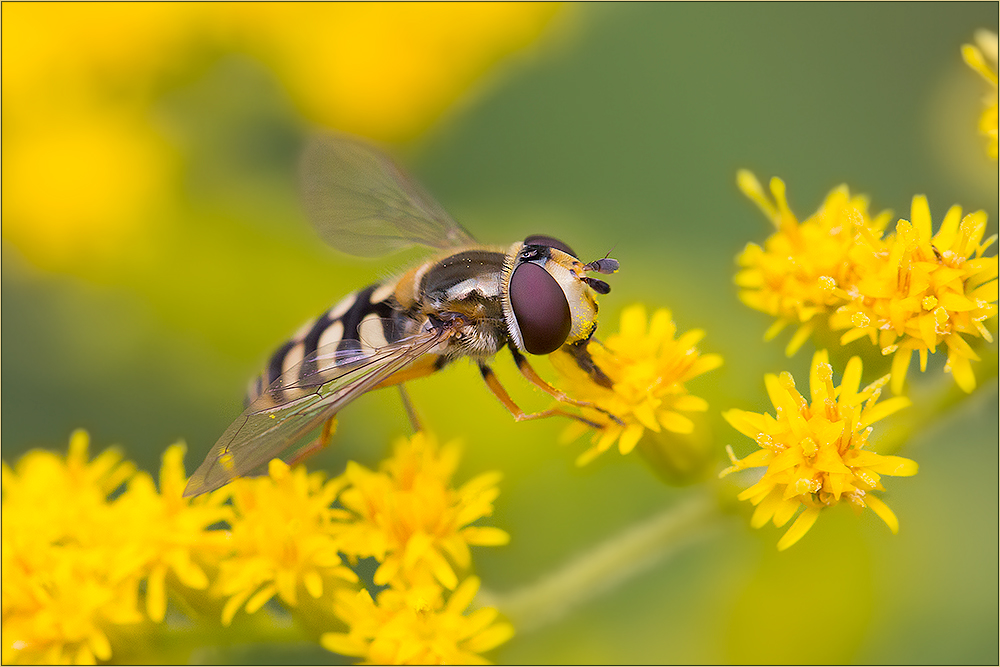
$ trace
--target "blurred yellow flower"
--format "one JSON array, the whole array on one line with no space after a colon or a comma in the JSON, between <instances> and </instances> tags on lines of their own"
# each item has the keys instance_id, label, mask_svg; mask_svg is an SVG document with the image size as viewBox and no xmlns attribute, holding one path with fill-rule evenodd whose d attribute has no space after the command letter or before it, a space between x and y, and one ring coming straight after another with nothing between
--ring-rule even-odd
<instances>
[{"instance_id":1,"label":"blurred yellow flower","mask_svg":"<svg viewBox=\"0 0 1000 667\"><path fill-rule=\"evenodd\" d=\"M184 140L161 103L179 83L203 76L207 61L235 53L249 54L268 67L311 121L390 142L411 138L427 128L500 60L536 41L561 7L550 3L259 3L90 3L68 4L27 3L5 8L3 26L3 236L41 268L102 277L101 272L142 271L161 246L156 227L188 203L181 195L180 177L185 164Z\"/></svg>"},{"instance_id":2,"label":"blurred yellow flower","mask_svg":"<svg viewBox=\"0 0 1000 667\"><path fill-rule=\"evenodd\" d=\"M318 123L385 141L409 139L429 126L485 72L504 57L535 42L561 7L555 3L371 3L241 5L238 12L219 7L227 22L239 26L238 44L271 65L307 116Z\"/></svg>"},{"instance_id":3,"label":"blurred yellow flower","mask_svg":"<svg viewBox=\"0 0 1000 667\"><path fill-rule=\"evenodd\" d=\"M992 91L985 96L984 100L985 108L980 118L979 127L979 132L987 137L987 152L995 161L998 157L998 38L996 33L985 30L978 30L975 35L976 45L966 44L962 46L962 55L966 63L986 80L992 87Z\"/></svg>"},{"instance_id":4,"label":"blurred yellow flower","mask_svg":"<svg viewBox=\"0 0 1000 667\"><path fill-rule=\"evenodd\" d=\"M222 620L227 626L241 607L253 614L276 594L290 607L297 607L300 586L314 599L332 593L333 588L357 582L354 572L343 565L338 553L339 543L332 530L334 514L331 506L341 486L337 481L324 481L322 472L308 473L302 465L292 469L279 459L272 459L267 477L237 479L231 486L233 505L230 536L231 553L219 563L218 577L212 590L228 599L222 611Z\"/></svg>"},{"instance_id":5,"label":"blurred yellow flower","mask_svg":"<svg viewBox=\"0 0 1000 667\"><path fill-rule=\"evenodd\" d=\"M513 636L514 630L509 623L497 620L498 612L491 607L480 608L467 615L462 614L471 603L479 587L478 577L468 577L445 600L441 586L429 585L405 592L390 588L379 593L375 602L367 591L357 592L339 591L334 612L350 627L347 633L331 632L321 636L321 644L329 650L344 655L361 657L367 664L487 664L480 654L498 646Z\"/></svg>"},{"instance_id":6,"label":"blurred yellow flower","mask_svg":"<svg viewBox=\"0 0 1000 667\"><path fill-rule=\"evenodd\" d=\"M400 588L420 583L431 576L447 589L454 589L458 582L456 571L468 570L471 560L469 546L490 546L507 544L509 535L498 528L469 525L492 514L500 473L482 473L455 490L449 483L458 463L459 447L455 442L440 448L432 436L418 431L412 438L399 440L390 459L382 463L379 471L372 471L354 462L349 463L339 482L345 486L338 498L344 509L339 512L337 533L341 551L351 559L373 556L381 563L374 576L375 585L391 584Z\"/></svg>"},{"instance_id":7,"label":"blurred yellow flower","mask_svg":"<svg viewBox=\"0 0 1000 667\"><path fill-rule=\"evenodd\" d=\"M893 393L901 394L913 350L919 351L921 370L926 368L927 354L935 352L938 345L944 344L948 351L948 369L964 392L971 392L977 384L969 361L980 359L960 334L993 340L983 321L997 316L997 257L983 257L983 253L996 239L995 235L985 240L986 214L981 210L963 217L960 206L954 206L947 212L937 233L932 236L932 224L926 196L913 197L910 221L899 220L895 232L876 248L861 246L854 256L859 267L856 283L844 288L851 300L830 316L830 329L850 329L840 338L843 345L866 335L885 355L894 354L891 373Z\"/></svg>"},{"instance_id":8,"label":"blurred yellow flower","mask_svg":"<svg viewBox=\"0 0 1000 667\"><path fill-rule=\"evenodd\" d=\"M860 357L849 359L840 386L834 387L827 352L822 349L814 355L811 367L809 401L799 393L790 373L766 374L765 383L776 416L732 409L722 415L736 429L756 442L761 449L739 460L727 445L732 465L721 472L720 477L749 468L767 466L760 480L739 494L739 500L750 500L756 507L750 524L757 529L770 520L778 527L784 526L801 508L805 508L778 543L778 550L787 549L801 538L815 522L823 508L846 501L858 512L869 506L896 534L899 524L893 512L871 491L884 490L879 475L909 476L917 473L917 463L899 456L883 456L865 449L873 423L909 405L910 399L898 396L877 404L882 387L889 380L886 376L859 391L862 369Z\"/></svg>"},{"instance_id":9,"label":"blurred yellow flower","mask_svg":"<svg viewBox=\"0 0 1000 667\"><path fill-rule=\"evenodd\" d=\"M550 355L553 366L560 375L567 394L576 399L590 402L622 420L624 425L609 420L606 414L585 407L581 410L587 418L605 427L592 435L591 446L578 457L577 464L585 465L617 442L620 453L627 454L634 448L647 430L658 433L663 429L678 434L692 433L694 424L683 412L704 412L709 407L704 399L690 394L684 383L722 365L722 357L716 354L701 354L695 346L705 334L700 330L692 330L676 338L677 329L669 309L658 309L648 321L645 307L640 304L625 309L621 316L620 332L608 337L603 344L592 340L587 348L596 365L614 384L609 388L597 384L578 365L570 353L560 350ZM572 423L567 428L563 437L568 443L589 430L582 423Z\"/></svg>"},{"instance_id":10,"label":"blurred yellow flower","mask_svg":"<svg viewBox=\"0 0 1000 667\"><path fill-rule=\"evenodd\" d=\"M868 210L868 198L858 195L851 196L845 184L830 192L819 210L800 223L787 204L784 181L771 178L770 186L773 202L768 198L756 177L750 171L740 170L737 176L738 185L745 195L757 204L777 229L765 242L764 247L750 242L737 259L741 269L733 279L740 290L739 297L747 306L778 318L765 334L765 340L770 340L789 324L798 325L797 330L786 347L786 354L791 357L810 336L819 322L844 301L838 290L854 280L855 267L849 256L858 236L879 238L890 217L888 210L871 217Z\"/></svg>"}]
</instances>

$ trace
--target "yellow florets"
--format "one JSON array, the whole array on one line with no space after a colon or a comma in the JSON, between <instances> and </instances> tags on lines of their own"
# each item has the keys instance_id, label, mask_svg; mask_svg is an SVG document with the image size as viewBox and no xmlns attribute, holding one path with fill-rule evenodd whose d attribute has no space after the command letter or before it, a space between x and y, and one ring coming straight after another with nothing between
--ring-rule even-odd
<instances>
[{"instance_id":1,"label":"yellow florets","mask_svg":"<svg viewBox=\"0 0 1000 667\"><path fill-rule=\"evenodd\" d=\"M883 489L879 475L909 476L917 473L917 464L911 460L895 456L882 456L865 448L874 423L911 403L906 397L896 397L877 404L882 386L889 380L886 376L859 391L862 365L858 356L849 360L840 386L834 387L827 352L823 350L815 353L810 374L810 400L805 399L797 390L791 374L765 375L765 384L775 410L775 416L732 409L724 413L725 419L735 428L755 441L760 449L741 460L727 447L733 465L719 473L720 477L749 468L767 466L760 480L739 494L739 500L750 500L756 507L750 524L760 528L770 520L778 527L784 526L800 509L805 509L777 544L780 550L788 548L806 533L824 508L846 501L859 512L865 507L870 508L896 533L899 523L892 511L871 491Z\"/></svg>"},{"instance_id":2,"label":"yellow florets","mask_svg":"<svg viewBox=\"0 0 1000 667\"><path fill-rule=\"evenodd\" d=\"M487 664L480 654L493 648L508 640L515 632L510 624L497 620L498 612L492 608L480 608L467 615L462 614L471 603L479 587L479 578L469 577L446 597L440 586L418 587L405 592L390 588L379 593L375 601L367 591L356 593L341 591L335 603L335 613L349 625L349 632L326 632L321 638L322 645L329 650L345 655L358 657L370 664Z\"/></svg>"},{"instance_id":3,"label":"yellow florets","mask_svg":"<svg viewBox=\"0 0 1000 667\"><path fill-rule=\"evenodd\" d=\"M961 335L993 339L983 322L997 315L997 257L981 256L996 237L983 240L987 217L982 210L962 217L961 207L954 206L947 213L937 234L931 236L931 220L926 197L918 196L913 199L911 221L899 220L895 232L874 248L860 246L855 254L859 278L846 291L850 299L830 317L830 329L850 329L841 338L842 345L865 336L886 355L893 354L892 387L894 393L901 393L912 353L919 352L922 371L926 368L928 352L934 353L940 344L948 349L948 367L959 387L970 393L977 385L970 361L980 359Z\"/></svg>"},{"instance_id":4,"label":"yellow florets","mask_svg":"<svg viewBox=\"0 0 1000 667\"><path fill-rule=\"evenodd\" d=\"M568 394L576 399L589 402L622 420L624 425L610 421L606 414L587 408L582 409L588 419L604 425L603 429L593 434L590 447L578 457L577 464L584 465L617 442L620 453L627 454L634 448L646 431L686 434L693 430L694 424L683 412L704 412L709 406L704 399L690 394L684 383L721 365L722 357L716 354L701 354L695 346L705 334L700 330L693 330L676 337L677 328L668 309L658 309L648 321L645 306L635 305L623 310L619 332L608 337L603 343L591 340L587 349L595 364L614 384L609 388L596 384L588 374L581 370L569 353L560 350L550 356L554 367L561 375ZM587 430L582 424L572 424L567 428L565 440L573 440Z\"/></svg>"},{"instance_id":5,"label":"yellow florets","mask_svg":"<svg viewBox=\"0 0 1000 667\"><path fill-rule=\"evenodd\" d=\"M985 238L986 214L980 211L964 216L957 205L948 211L937 234L933 234L927 199L922 195L914 197L909 221L899 220L893 234L883 236L888 211L869 220L865 198L849 197L845 187L833 190L818 213L800 224L787 208L782 181L772 178L771 187L775 203L768 201L754 176L742 170L737 178L741 188L774 222L778 229L762 248L750 243L737 260L743 268L734 278L746 305L778 317L764 337L769 339L790 322L800 325L785 351L792 356L821 322L833 331L847 329L839 341L844 345L866 336L885 355L893 354L892 390L901 393L912 351L919 351L922 370L926 368L927 355L943 344L948 350L948 368L961 388L970 393L977 384L969 361L979 359L962 334L993 341L985 322L997 315L997 258L982 256L996 237Z\"/></svg>"},{"instance_id":6,"label":"yellow florets","mask_svg":"<svg viewBox=\"0 0 1000 667\"><path fill-rule=\"evenodd\" d=\"M967 64L978 73L992 86L992 91L984 97L984 109L979 121L979 130L987 139L987 152L995 161L998 157L998 100L997 96L998 80L997 68L998 60L998 43L997 34L986 30L978 30L975 35L977 46L967 44L962 46L962 55Z\"/></svg>"},{"instance_id":7,"label":"yellow florets","mask_svg":"<svg viewBox=\"0 0 1000 667\"><path fill-rule=\"evenodd\" d=\"M856 280L855 266L849 255L860 237L878 237L891 215L887 210L873 217L869 214L867 197L851 194L845 185L832 190L817 213L800 222L787 206L784 182L777 178L771 178L770 188L774 201L769 200L753 173L741 169L737 176L737 183L746 196L754 201L777 228L762 247L750 242L737 259L741 269L733 280L740 289L739 297L747 306L778 318L764 338L770 340L789 324L797 325L798 329L786 347L786 354L793 355L810 336L818 323L843 302L837 291Z\"/></svg>"},{"instance_id":8,"label":"yellow florets","mask_svg":"<svg viewBox=\"0 0 1000 667\"><path fill-rule=\"evenodd\" d=\"M338 512L337 532L341 550L352 559L374 556L381 564L373 577L376 585L394 584L402 586L421 581L429 574L447 589L454 589L458 582L456 570L465 571L470 565L469 545L505 545L509 540L507 533L497 528L470 525L491 514L498 489L499 473L484 473L455 489L449 484L459 459L459 447L453 443L439 448L432 436L418 432L412 438L399 441L391 458L375 472L351 461L340 479L345 488L338 498L344 509Z\"/></svg>"}]
</instances>

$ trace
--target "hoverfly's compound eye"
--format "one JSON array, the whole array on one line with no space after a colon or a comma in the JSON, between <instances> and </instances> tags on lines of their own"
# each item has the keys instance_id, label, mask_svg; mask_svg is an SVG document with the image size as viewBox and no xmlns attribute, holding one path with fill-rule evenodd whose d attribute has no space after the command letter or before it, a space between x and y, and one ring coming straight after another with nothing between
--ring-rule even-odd
<instances>
[{"instance_id":1,"label":"hoverfly's compound eye","mask_svg":"<svg viewBox=\"0 0 1000 667\"><path fill-rule=\"evenodd\" d=\"M568 302L561 286L545 269L534 263L523 263L516 268L511 277L509 287L509 297L525 350L532 354L549 354L559 348L565 341L571 329L571 315Z\"/></svg>"},{"instance_id":2,"label":"hoverfly's compound eye","mask_svg":"<svg viewBox=\"0 0 1000 667\"><path fill-rule=\"evenodd\" d=\"M561 241L552 237L544 235L531 235L524 240L524 245L541 245L557 249L567 253L575 258L579 258L576 254L568 245Z\"/></svg>"}]
</instances>

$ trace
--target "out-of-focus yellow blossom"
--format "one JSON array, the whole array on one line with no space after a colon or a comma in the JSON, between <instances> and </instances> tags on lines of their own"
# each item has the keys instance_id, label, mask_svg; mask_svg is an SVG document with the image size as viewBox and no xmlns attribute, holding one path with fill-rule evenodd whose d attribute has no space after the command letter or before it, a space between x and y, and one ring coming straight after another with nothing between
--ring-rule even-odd
<instances>
[{"instance_id":1,"label":"out-of-focus yellow blossom","mask_svg":"<svg viewBox=\"0 0 1000 667\"><path fill-rule=\"evenodd\" d=\"M748 306L778 318L765 334L765 340L770 340L789 324L798 325L797 330L786 347L786 354L791 357L810 336L819 322L844 301L837 291L854 280L855 267L849 256L859 234L875 242L890 219L890 211L884 211L873 217L868 212L868 197L850 194L846 185L841 185L830 192L818 211L801 223L790 209L786 199L784 182L776 177L771 179L770 188L773 201L768 198L756 177L748 170L739 170L737 184L747 197L754 201L777 229L765 242L764 247L750 242L737 259L741 268L734 280L740 288L739 298Z\"/></svg>"},{"instance_id":2,"label":"out-of-focus yellow blossom","mask_svg":"<svg viewBox=\"0 0 1000 667\"><path fill-rule=\"evenodd\" d=\"M976 45L966 44L962 46L962 55L967 64L984 78L992 87L992 91L984 97L985 108L980 118L979 125L979 132L987 137L987 152L995 161L998 157L998 39L996 33L985 30L978 30L975 35Z\"/></svg>"},{"instance_id":3,"label":"out-of-focus yellow blossom","mask_svg":"<svg viewBox=\"0 0 1000 667\"><path fill-rule=\"evenodd\" d=\"M809 400L799 394L790 373L766 374L765 383L770 399L775 408L775 416L733 409L724 412L724 418L736 429L756 442L761 449L739 460L727 445L732 465L721 472L720 477L749 468L767 466L760 480L739 494L739 500L750 500L756 507L750 524L758 529L770 520L778 527L784 526L800 509L805 508L777 544L780 551L790 547L808 531L824 508L846 500L858 513L868 506L896 533L899 521L885 503L870 492L883 489L880 475L909 476L917 473L915 461L896 456L883 456L866 449L873 423L909 405L910 399L898 396L878 403L882 385L889 381L888 375L858 391L863 368L859 357L849 359L840 386L834 387L827 352L823 349L814 355L811 367Z\"/></svg>"},{"instance_id":4,"label":"out-of-focus yellow blossom","mask_svg":"<svg viewBox=\"0 0 1000 667\"><path fill-rule=\"evenodd\" d=\"M701 354L695 346L705 334L700 330L692 330L676 338L677 329L669 309L658 309L648 321L645 307L640 304L625 309L621 316L620 332L608 337L603 344L592 340L587 348L596 365L614 384L609 388L599 385L579 367L572 355L561 350L550 355L553 366L561 376L566 393L576 399L590 402L622 420L624 425L609 420L607 414L588 408L581 409L587 418L605 426L591 437L591 446L578 457L577 464L585 465L617 442L620 453L627 454L634 448L647 430L659 433L661 429L678 434L690 434L695 426L683 412L703 412L709 407L704 399L690 394L685 385L688 381L721 365L722 357L716 354ZM567 427L563 437L568 443L588 430L584 424L574 423Z\"/></svg>"},{"instance_id":5,"label":"out-of-focus yellow blossom","mask_svg":"<svg viewBox=\"0 0 1000 667\"><path fill-rule=\"evenodd\" d=\"M291 4L241 5L238 14L222 5L219 18L239 27L237 48L249 50L271 65L298 104L310 118L324 125L386 141L408 139L429 126L485 72L504 57L535 42L561 7L554 3L373 3Z\"/></svg>"},{"instance_id":6,"label":"out-of-focus yellow blossom","mask_svg":"<svg viewBox=\"0 0 1000 667\"><path fill-rule=\"evenodd\" d=\"M515 633L511 625L497 620L498 610L488 607L480 608L467 615L462 614L472 601L479 587L479 578L469 577L444 599L442 587L431 584L405 592L389 588L378 594L376 603L367 591L358 592L338 591L334 612L350 627L347 633L325 633L321 639L322 645L329 650L344 655L361 657L367 664L487 664L480 654L506 642Z\"/></svg>"},{"instance_id":7,"label":"out-of-focus yellow blossom","mask_svg":"<svg viewBox=\"0 0 1000 667\"><path fill-rule=\"evenodd\" d=\"M560 8L554 4L512 3L345 3L321 4L175 3L23 4L5 7L2 39L4 140L1 154L4 174L3 235L33 263L51 271L67 271L104 278L103 271L144 271L163 244L159 224L173 214L172 204L186 204L174 191L184 162L183 136L170 133L161 102L179 82L203 75L208 58L220 58L232 52L250 54L272 70L304 112L315 122L382 140L405 140L424 130L496 63L536 40Z\"/></svg>"},{"instance_id":8,"label":"out-of-focus yellow blossom","mask_svg":"<svg viewBox=\"0 0 1000 667\"><path fill-rule=\"evenodd\" d=\"M241 607L253 614L276 594L290 607L298 605L300 586L313 598L319 598L339 586L352 584L358 580L353 571L343 565L338 553L339 544L332 531L334 511L331 506L341 486L337 481L324 481L322 472L308 473L302 465L292 469L278 458L270 461L268 477L237 479L231 486L233 509L230 544L232 553L221 562L214 591L228 599L222 613L222 620L227 626Z\"/></svg>"},{"instance_id":9,"label":"out-of-focus yellow blossom","mask_svg":"<svg viewBox=\"0 0 1000 667\"><path fill-rule=\"evenodd\" d=\"M886 354L894 354L891 373L893 393L901 393L912 353L919 351L921 370L926 369L927 355L943 344L948 348L947 368L964 391L971 392L977 383L969 361L980 359L960 334L993 340L983 321L997 315L997 257L983 257L983 253L996 239L995 235L985 240L986 214L981 210L963 217L960 207L954 206L947 212L937 233L932 236L932 225L927 199L921 195L912 198L911 221L899 220L895 232L876 248L859 245L854 257L859 265L857 282L844 288L851 300L830 316L830 329L850 329L841 338L842 345L866 336Z\"/></svg>"},{"instance_id":10,"label":"out-of-focus yellow blossom","mask_svg":"<svg viewBox=\"0 0 1000 667\"><path fill-rule=\"evenodd\" d=\"M459 447L455 442L439 448L432 436L419 432L409 439L401 439L396 443L393 456L382 464L379 471L373 471L351 461L339 481L346 487L338 497L343 509L338 514L339 525L337 532L341 551L351 559L373 556L381 563L374 576L375 585L391 584L401 589L422 583L431 576L450 590L458 584L456 570L465 571L470 564L469 546L490 546L507 544L509 535L499 528L469 525L479 519L491 515L500 474L495 472L481 474L456 489L449 484L459 459Z\"/></svg>"}]
</instances>

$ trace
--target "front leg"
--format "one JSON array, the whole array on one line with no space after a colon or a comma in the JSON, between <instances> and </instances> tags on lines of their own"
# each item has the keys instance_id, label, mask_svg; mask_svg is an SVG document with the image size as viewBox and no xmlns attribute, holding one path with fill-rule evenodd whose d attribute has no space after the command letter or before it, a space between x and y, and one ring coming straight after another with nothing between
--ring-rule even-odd
<instances>
[{"instance_id":1,"label":"front leg","mask_svg":"<svg viewBox=\"0 0 1000 667\"><path fill-rule=\"evenodd\" d=\"M585 424L590 428L599 429L604 427L583 417L561 409L555 408L533 413L525 413L512 399L499 382L491 368L484 363L480 362L479 367L483 378L487 386L491 391L513 416L516 421L523 421L544 418L559 415L575 419Z\"/></svg>"},{"instance_id":2,"label":"front leg","mask_svg":"<svg viewBox=\"0 0 1000 667\"><path fill-rule=\"evenodd\" d=\"M524 355L519 352L513 345L508 345L518 369L525 377L530 382L541 389L560 402L595 410L604 414L620 426L625 426L624 422L616 416L604 409L590 402L574 399L558 389L549 384L537 374ZM607 377L594 365L595 371L605 378Z\"/></svg>"}]
</instances>

